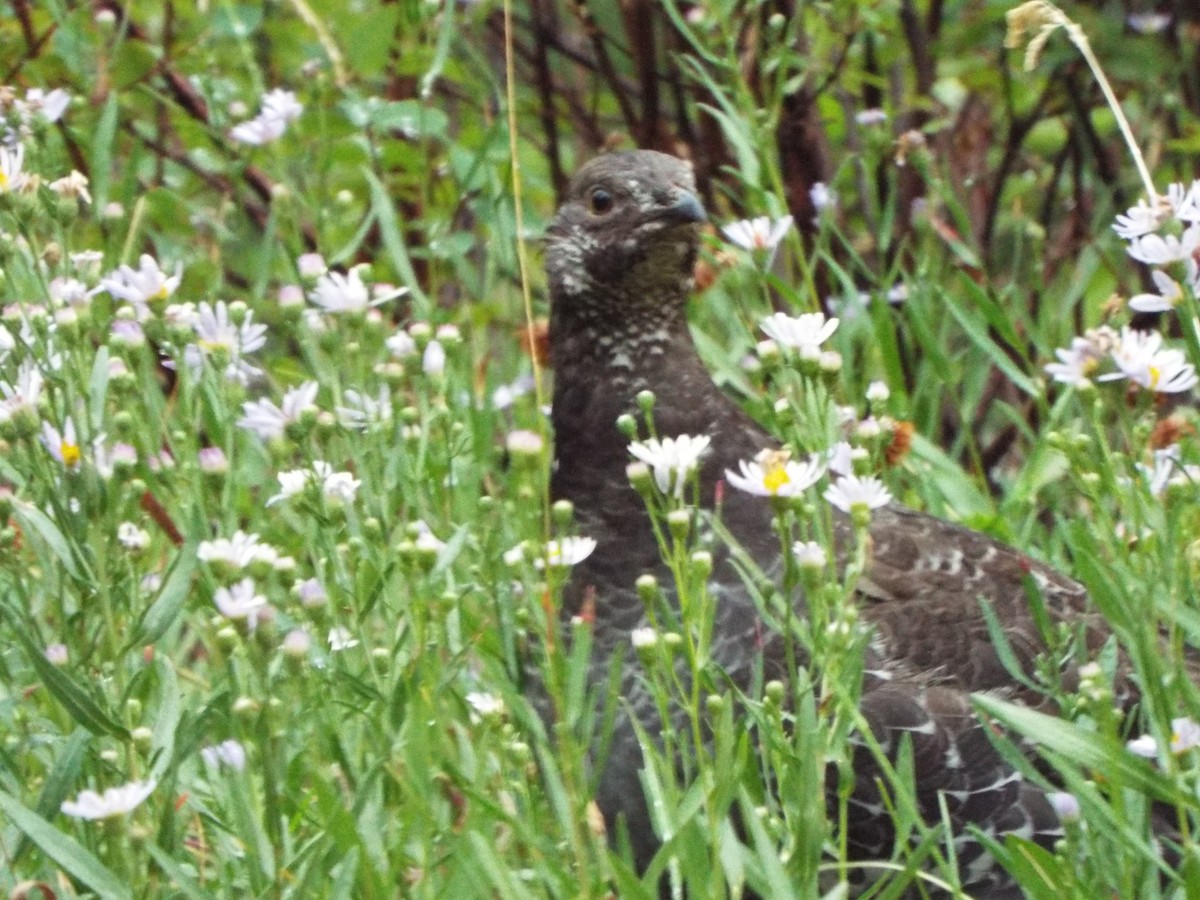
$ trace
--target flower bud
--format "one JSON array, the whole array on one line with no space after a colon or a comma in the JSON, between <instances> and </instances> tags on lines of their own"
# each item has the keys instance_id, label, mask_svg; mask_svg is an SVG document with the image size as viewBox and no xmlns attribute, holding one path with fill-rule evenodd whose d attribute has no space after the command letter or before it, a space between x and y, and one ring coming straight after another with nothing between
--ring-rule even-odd
<instances>
[{"instance_id":1,"label":"flower bud","mask_svg":"<svg viewBox=\"0 0 1200 900\"><path fill-rule=\"evenodd\" d=\"M691 520L692 516L690 511L685 509L677 509L668 513L667 518L668 527L672 535L676 541L685 541L690 530Z\"/></svg>"},{"instance_id":2,"label":"flower bud","mask_svg":"<svg viewBox=\"0 0 1200 900\"><path fill-rule=\"evenodd\" d=\"M660 594L659 584L656 577L649 573L645 573L637 578L635 585L638 595L647 606L659 598Z\"/></svg>"}]
</instances>

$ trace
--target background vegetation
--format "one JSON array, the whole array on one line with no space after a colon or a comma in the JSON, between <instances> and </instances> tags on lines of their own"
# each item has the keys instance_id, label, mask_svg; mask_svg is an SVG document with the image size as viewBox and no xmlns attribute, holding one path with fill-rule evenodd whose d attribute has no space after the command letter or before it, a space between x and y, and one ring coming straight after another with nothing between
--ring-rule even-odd
<instances>
[{"instance_id":1,"label":"background vegetation","mask_svg":"<svg viewBox=\"0 0 1200 900\"><path fill-rule=\"evenodd\" d=\"M992 714L1038 741L1053 777L1082 807L1057 854L1020 844L996 849L1034 897L1182 895L1195 890L1196 750L1171 737L1198 707L1178 649L1200 637L1194 399L1116 384L1061 386L1043 374L1056 349L1100 323L1161 329L1173 346L1195 349L1190 288L1179 313L1132 313L1124 300L1156 286L1110 227L1143 190L1095 79L1069 42L1055 35L1034 72L1004 42L1008 0L764 0L460 3L313 0L130 2L0 2L0 108L23 150L25 182L0 191L0 384L5 402L0 438L0 888L13 896L654 896L603 834L590 803L582 686L564 680L561 724L548 733L522 695L526 667L555 653L554 579L513 548L571 530L543 507L550 443L526 323L547 310L537 240L575 166L606 146L651 147L691 158L713 222L794 215L773 268L709 234L693 318L698 344L718 380L761 417L783 425L753 354L760 319L774 309L839 315L833 395L865 416L869 382L889 387L871 412L913 425L911 451L884 474L902 501L1004 538L1084 580L1131 658L1148 697L1133 722L1111 711L1112 651L1077 693L1052 684L1070 722L989 704ZM845 876L821 798L819 755L844 758L845 744L807 703L790 720L765 696L738 722L720 695L704 702L722 724L716 744L681 782L661 759L650 782L674 841L658 865L697 895L812 896ZM1200 6L1097 0L1067 4L1111 77L1159 188L1194 179L1200 144ZM907 814L900 777L896 817L913 839L877 890L890 897L918 883L921 864L953 889L956 867L938 835ZM154 783L133 811L94 822L62 812L80 791ZM233 137L275 88L292 91L303 108L262 144ZM101 282L147 254L163 274L140 303L123 300ZM379 303L346 302L312 253L340 272L355 266ZM1151 838L1149 800L1158 800L1180 835L1178 853ZM53 122L27 91L64 89L71 103ZM1168 446L1177 446L1170 487L1148 478ZM1150 761L1127 752L1125 741L1144 731L1158 739ZM86 177L87 196L59 183L74 170ZM883 467L884 443L858 435ZM728 823L735 808L750 825L740 837Z\"/></svg>"}]
</instances>

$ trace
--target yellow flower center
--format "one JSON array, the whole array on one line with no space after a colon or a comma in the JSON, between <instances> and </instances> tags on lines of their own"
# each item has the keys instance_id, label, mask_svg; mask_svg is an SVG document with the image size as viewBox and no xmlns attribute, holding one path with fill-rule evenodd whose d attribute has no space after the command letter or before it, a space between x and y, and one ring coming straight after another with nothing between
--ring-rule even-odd
<instances>
[{"instance_id":1,"label":"yellow flower center","mask_svg":"<svg viewBox=\"0 0 1200 900\"><path fill-rule=\"evenodd\" d=\"M64 440L61 444L60 448L63 464L68 467L75 467L80 463L81 457L81 451L79 446L68 442Z\"/></svg>"},{"instance_id":2,"label":"yellow flower center","mask_svg":"<svg viewBox=\"0 0 1200 900\"><path fill-rule=\"evenodd\" d=\"M149 298L151 300L164 300L168 298L169 294L166 284L163 284L156 293Z\"/></svg>"},{"instance_id":3,"label":"yellow flower center","mask_svg":"<svg viewBox=\"0 0 1200 900\"><path fill-rule=\"evenodd\" d=\"M763 482L764 487L773 495L790 482L790 478L784 463L776 463L771 465L764 471Z\"/></svg>"},{"instance_id":4,"label":"yellow flower center","mask_svg":"<svg viewBox=\"0 0 1200 900\"><path fill-rule=\"evenodd\" d=\"M1156 389L1162 374L1161 369L1155 366L1149 366L1149 387L1152 389Z\"/></svg>"},{"instance_id":5,"label":"yellow flower center","mask_svg":"<svg viewBox=\"0 0 1200 900\"><path fill-rule=\"evenodd\" d=\"M10 179L8 175L0 169L0 191L4 191L8 189Z\"/></svg>"}]
</instances>

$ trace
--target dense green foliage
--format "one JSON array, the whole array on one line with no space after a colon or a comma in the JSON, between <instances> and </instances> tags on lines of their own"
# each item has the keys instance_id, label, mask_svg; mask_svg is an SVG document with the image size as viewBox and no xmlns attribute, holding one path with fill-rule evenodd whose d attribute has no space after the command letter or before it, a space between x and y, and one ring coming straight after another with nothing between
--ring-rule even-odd
<instances>
[{"instance_id":1,"label":"dense green foliage","mask_svg":"<svg viewBox=\"0 0 1200 900\"><path fill-rule=\"evenodd\" d=\"M1110 226L1145 190L1095 78L1060 31L1031 72L1004 42L1008 0L513 1L509 45L503 4L316 0L180 3L0 2L0 110L8 125L0 167L0 889L15 896L190 897L656 896L606 838L590 800L592 722L581 677L588 622L567 642L553 615L562 569L545 565L545 541L573 534L570 512L547 504L549 378L522 347L547 306L536 241L572 168L607 143L653 147L691 157L713 222L795 215L773 261L707 234L694 335L718 382L803 453L848 436L901 501L999 536L1083 580L1131 661L1146 698L1131 722L1113 709L1114 643L1076 688L1041 679L1065 713L1061 720L980 697L980 708L1039 747L1045 765L1017 764L1077 797L1081 810L1055 854L1015 841L995 850L1035 897L1180 896L1198 893L1196 687L1182 675L1183 646L1200 643L1200 515L1194 390L1165 393L1159 380L1200 362L1193 262L1138 265ZM669 843L655 866L694 896L812 896L839 886L846 867L823 803L824 760L845 761L857 680L851 570L819 579L835 629L813 629L814 664L793 710L773 687L740 699L709 678L687 700L716 736L680 768L653 751L645 778ZM1200 11L1180 0L1157 31L1127 22L1120 1L1065 6L1103 62L1157 182L1191 185L1200 138ZM1162 328L1169 355L1116 381L1057 383L1042 368L1088 327ZM922 879L953 887L958 876L942 835L912 814L902 759L891 795L905 836L876 895L891 898ZM839 316L819 373L761 346L760 319L775 310ZM150 791L130 812L91 822L62 810L81 794L138 782ZM683 529L662 532L684 595L703 598L703 567ZM703 602L678 636L630 653L683 654L703 668ZM1181 833L1180 865L1166 864L1148 826L1150 801L1160 801ZM522 693L531 666L551 685L558 722L547 730ZM1172 311L1132 312L1129 296L1170 293L1149 271L1159 267L1182 285ZM826 507L817 488L779 517L790 528ZM1125 746L1142 732L1158 739L1147 760ZM70 94L62 111L30 88Z\"/></svg>"}]
</instances>

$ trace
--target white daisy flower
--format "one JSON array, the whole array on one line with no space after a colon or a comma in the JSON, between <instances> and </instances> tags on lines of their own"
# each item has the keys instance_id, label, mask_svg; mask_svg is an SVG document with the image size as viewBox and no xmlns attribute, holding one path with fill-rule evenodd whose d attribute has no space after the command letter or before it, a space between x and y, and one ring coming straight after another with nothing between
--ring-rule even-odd
<instances>
[{"instance_id":1,"label":"white daisy flower","mask_svg":"<svg viewBox=\"0 0 1200 900\"><path fill-rule=\"evenodd\" d=\"M303 105L299 103L294 92L281 89L276 89L264 94L260 111L256 117L233 127L229 135L236 141L252 145L261 145L272 142L284 134L289 123L296 120L303 111Z\"/></svg>"},{"instance_id":2,"label":"white daisy flower","mask_svg":"<svg viewBox=\"0 0 1200 900\"><path fill-rule=\"evenodd\" d=\"M837 329L840 321L836 318L827 318L823 313L817 312L793 317L783 313L775 313L765 318L760 324L761 329L779 346L798 351L802 358L815 359L820 355L820 345L830 337Z\"/></svg>"},{"instance_id":3,"label":"white daisy flower","mask_svg":"<svg viewBox=\"0 0 1200 900\"><path fill-rule=\"evenodd\" d=\"M322 493L327 502L343 505L349 505L355 500L357 491L361 484L360 480L356 479L348 472L330 472L323 477L321 485Z\"/></svg>"},{"instance_id":4,"label":"white daisy flower","mask_svg":"<svg viewBox=\"0 0 1200 900\"><path fill-rule=\"evenodd\" d=\"M877 108L868 108L857 112L854 117L857 124L864 126L868 126L881 124L887 121L888 117L887 113L883 109Z\"/></svg>"},{"instance_id":5,"label":"white daisy flower","mask_svg":"<svg viewBox=\"0 0 1200 900\"><path fill-rule=\"evenodd\" d=\"M257 533L246 533L239 529L229 538L219 538L200 542L197 551L197 558L203 562L212 563L235 570L241 570L263 557L265 551L274 552L274 548L261 543Z\"/></svg>"},{"instance_id":6,"label":"white daisy flower","mask_svg":"<svg viewBox=\"0 0 1200 900\"><path fill-rule=\"evenodd\" d=\"M279 406L266 399L243 402L243 417L237 421L237 425L257 435L260 440L267 441L283 437L288 426L298 422L305 412L316 408L314 403L318 390L318 383L314 381L308 381L286 391Z\"/></svg>"},{"instance_id":7,"label":"white daisy flower","mask_svg":"<svg viewBox=\"0 0 1200 900\"><path fill-rule=\"evenodd\" d=\"M48 294L53 304L74 307L86 306L90 300L87 285L78 279L60 276L52 280L48 286Z\"/></svg>"},{"instance_id":8,"label":"white daisy flower","mask_svg":"<svg viewBox=\"0 0 1200 900\"><path fill-rule=\"evenodd\" d=\"M1152 759L1157 757L1158 753L1158 744L1155 738L1147 733L1134 739L1129 740L1126 745L1127 750L1136 755L1145 758Z\"/></svg>"},{"instance_id":9,"label":"white daisy flower","mask_svg":"<svg viewBox=\"0 0 1200 900\"><path fill-rule=\"evenodd\" d=\"M817 182L812 185L809 191L811 201L814 208L818 213L824 209L836 207L837 201L837 194L823 182Z\"/></svg>"},{"instance_id":10,"label":"white daisy flower","mask_svg":"<svg viewBox=\"0 0 1200 900\"><path fill-rule=\"evenodd\" d=\"M162 312L162 322L170 329L176 329L182 332L195 331L200 320L200 312L195 302L189 302L168 304Z\"/></svg>"},{"instance_id":11,"label":"white daisy flower","mask_svg":"<svg viewBox=\"0 0 1200 900\"><path fill-rule=\"evenodd\" d=\"M1148 234L1132 239L1127 249L1128 254L1136 260L1151 265L1165 265L1183 262L1191 258L1200 247L1200 223L1189 226L1180 236L1168 235Z\"/></svg>"},{"instance_id":12,"label":"white daisy flower","mask_svg":"<svg viewBox=\"0 0 1200 900\"><path fill-rule=\"evenodd\" d=\"M437 556L446 547L446 543L436 536L424 521L418 520L417 524L417 534L414 540L414 546L419 553Z\"/></svg>"},{"instance_id":13,"label":"white daisy flower","mask_svg":"<svg viewBox=\"0 0 1200 900\"><path fill-rule=\"evenodd\" d=\"M843 476L826 490L824 496L827 501L844 512L851 513L855 508L875 509L885 505L891 501L891 494L877 477L860 477L852 474Z\"/></svg>"},{"instance_id":14,"label":"white daisy flower","mask_svg":"<svg viewBox=\"0 0 1200 900\"><path fill-rule=\"evenodd\" d=\"M117 540L126 550L137 551L145 549L150 544L150 536L148 532L140 528L134 523L126 521L119 524L117 531Z\"/></svg>"},{"instance_id":15,"label":"white daisy flower","mask_svg":"<svg viewBox=\"0 0 1200 900\"><path fill-rule=\"evenodd\" d=\"M497 695L484 692L474 691L466 694L465 699L475 714L483 718L495 718L503 715L505 710L503 699Z\"/></svg>"},{"instance_id":16,"label":"white daisy flower","mask_svg":"<svg viewBox=\"0 0 1200 900\"><path fill-rule=\"evenodd\" d=\"M303 493L314 477L311 469L299 469L280 472L276 475L280 486L280 491L269 499L265 505L269 506L291 499L293 497Z\"/></svg>"},{"instance_id":17,"label":"white daisy flower","mask_svg":"<svg viewBox=\"0 0 1200 900\"><path fill-rule=\"evenodd\" d=\"M1172 718L1172 731L1169 748L1172 753L1180 754L1200 746L1200 723L1189 717ZM1159 748L1157 742L1153 736L1146 734L1127 742L1126 748L1136 755L1148 758L1157 758Z\"/></svg>"},{"instance_id":18,"label":"white daisy flower","mask_svg":"<svg viewBox=\"0 0 1200 900\"><path fill-rule=\"evenodd\" d=\"M309 298L312 303L328 313L365 313L372 303L369 291L356 267L346 273L328 272L322 274L309 294Z\"/></svg>"},{"instance_id":19,"label":"white daisy flower","mask_svg":"<svg viewBox=\"0 0 1200 900\"><path fill-rule=\"evenodd\" d=\"M262 114L277 117L286 122L295 121L302 114L304 107L298 100L294 92L277 88L265 94L262 99Z\"/></svg>"},{"instance_id":20,"label":"white daisy flower","mask_svg":"<svg viewBox=\"0 0 1200 900\"><path fill-rule=\"evenodd\" d=\"M398 331L385 340L385 345L391 355L399 360L415 355L418 351L418 347L414 338L405 331Z\"/></svg>"},{"instance_id":21,"label":"white daisy flower","mask_svg":"<svg viewBox=\"0 0 1200 900\"><path fill-rule=\"evenodd\" d=\"M89 181L87 177L77 170L73 170L69 175L51 182L47 185L51 191L66 199L79 199L88 204L92 203L92 198L88 189Z\"/></svg>"},{"instance_id":22,"label":"white daisy flower","mask_svg":"<svg viewBox=\"0 0 1200 900\"><path fill-rule=\"evenodd\" d=\"M227 767L237 772L244 771L246 763L246 752L244 746L239 742L233 739L227 739L219 744L207 746L200 749L200 755L206 765L211 768Z\"/></svg>"},{"instance_id":23,"label":"white daisy flower","mask_svg":"<svg viewBox=\"0 0 1200 900\"><path fill-rule=\"evenodd\" d=\"M18 371L15 382L0 381L0 395L4 396L0 404L0 421L7 421L22 412L29 416L39 418L38 409L41 397L44 378L39 368L29 359L23 361Z\"/></svg>"},{"instance_id":24,"label":"white daisy flower","mask_svg":"<svg viewBox=\"0 0 1200 900\"><path fill-rule=\"evenodd\" d=\"M106 292L116 299L127 301L141 310L152 302L164 300L172 296L179 286L182 276L182 265L177 263L174 275L169 276L162 271L155 259L146 253L140 257L138 270L125 264L100 280L99 285L91 291L92 294Z\"/></svg>"},{"instance_id":25,"label":"white daisy flower","mask_svg":"<svg viewBox=\"0 0 1200 900\"><path fill-rule=\"evenodd\" d=\"M262 595L257 593L255 582L250 578L246 578L229 588L219 587L214 594L214 603L221 614L230 620L245 620L248 628L253 631L259 618L268 608L267 599Z\"/></svg>"},{"instance_id":26,"label":"white daisy flower","mask_svg":"<svg viewBox=\"0 0 1200 900\"><path fill-rule=\"evenodd\" d=\"M24 146L18 143L13 146L6 146L0 145L0 194L19 191L27 183L27 175L23 172L24 152Z\"/></svg>"},{"instance_id":27,"label":"white daisy flower","mask_svg":"<svg viewBox=\"0 0 1200 900\"><path fill-rule=\"evenodd\" d=\"M583 561L595 550L597 543L595 539L589 537L577 536L560 539L553 539L547 542L544 554L535 557L534 564L538 569L550 568L555 569L569 568Z\"/></svg>"},{"instance_id":28,"label":"white daisy flower","mask_svg":"<svg viewBox=\"0 0 1200 900\"><path fill-rule=\"evenodd\" d=\"M753 219L737 221L722 227L722 232L729 241L745 249L753 251L762 250L774 250L793 223L793 217L788 214L773 222L768 216L761 216Z\"/></svg>"},{"instance_id":29,"label":"white daisy flower","mask_svg":"<svg viewBox=\"0 0 1200 900\"><path fill-rule=\"evenodd\" d=\"M1124 240L1134 240L1155 232L1172 212L1169 205L1161 202L1152 206L1142 198L1135 206L1130 208L1123 214L1117 214L1113 229Z\"/></svg>"},{"instance_id":30,"label":"white daisy flower","mask_svg":"<svg viewBox=\"0 0 1200 900\"><path fill-rule=\"evenodd\" d=\"M42 442L52 457L69 470L77 471L82 463L82 448L76 435L76 430L72 419L68 416L65 420L61 431L49 422L42 422Z\"/></svg>"},{"instance_id":31,"label":"white daisy flower","mask_svg":"<svg viewBox=\"0 0 1200 900\"><path fill-rule=\"evenodd\" d=\"M1149 12L1128 14L1126 21L1131 30L1143 35L1157 34L1167 29L1172 23L1172 17L1169 13Z\"/></svg>"},{"instance_id":32,"label":"white daisy flower","mask_svg":"<svg viewBox=\"0 0 1200 900\"><path fill-rule=\"evenodd\" d=\"M98 276L103 259L103 252L96 250L84 250L68 254L71 263L79 273L85 277L92 278Z\"/></svg>"},{"instance_id":33,"label":"white daisy flower","mask_svg":"<svg viewBox=\"0 0 1200 900\"><path fill-rule=\"evenodd\" d=\"M349 649L359 645L359 641L353 637L351 632L345 627L337 626L330 630L328 637L328 643L332 652L338 652Z\"/></svg>"},{"instance_id":34,"label":"white daisy flower","mask_svg":"<svg viewBox=\"0 0 1200 900\"><path fill-rule=\"evenodd\" d=\"M1056 382L1076 386L1087 382L1097 369L1100 362L1120 344L1120 337L1116 332L1106 326L1100 328L1088 330L1084 336L1073 338L1070 348L1059 348L1054 351L1060 362L1047 364L1044 369Z\"/></svg>"},{"instance_id":35,"label":"white daisy flower","mask_svg":"<svg viewBox=\"0 0 1200 900\"><path fill-rule=\"evenodd\" d=\"M301 469L281 472L277 475L281 488L280 493L267 500L267 506L284 501L305 491L310 484L318 486L326 502L339 505L347 505L353 502L361 483L348 472L335 472L330 464L321 460L315 460L310 469Z\"/></svg>"},{"instance_id":36,"label":"white daisy flower","mask_svg":"<svg viewBox=\"0 0 1200 900\"><path fill-rule=\"evenodd\" d=\"M246 309L243 321L239 324L232 321L227 304L223 300L213 304L203 302L198 305L198 317L194 325L197 341L185 348L185 360L192 369L199 369L212 357L225 364L224 374L227 379L243 384L262 371L246 362L244 356L262 348L266 343L267 325L253 323L253 312Z\"/></svg>"},{"instance_id":37,"label":"white daisy flower","mask_svg":"<svg viewBox=\"0 0 1200 900\"><path fill-rule=\"evenodd\" d=\"M1151 271L1151 276L1158 290L1158 294L1146 293L1139 294L1129 298L1128 305L1131 309L1141 312L1164 312L1173 310L1184 298L1183 290L1180 284L1160 270L1156 269ZM1189 268L1193 269L1197 266L1194 260L1188 259Z\"/></svg>"},{"instance_id":38,"label":"white daisy flower","mask_svg":"<svg viewBox=\"0 0 1200 900\"><path fill-rule=\"evenodd\" d=\"M60 88L47 91L41 88L30 88L26 93L23 101L17 103L22 115L37 115L48 123L57 122L65 112L71 100L71 95L65 90Z\"/></svg>"},{"instance_id":39,"label":"white daisy flower","mask_svg":"<svg viewBox=\"0 0 1200 900\"><path fill-rule=\"evenodd\" d=\"M1177 393L1189 390L1200 381L1194 367L1180 350L1161 348L1162 336L1158 332L1138 331L1127 327L1122 330L1120 344L1112 351L1112 358L1121 371L1101 376L1098 380L1104 381L1126 378L1150 390L1161 393Z\"/></svg>"},{"instance_id":40,"label":"white daisy flower","mask_svg":"<svg viewBox=\"0 0 1200 900\"><path fill-rule=\"evenodd\" d=\"M352 389L344 391L343 400L345 405L336 407L337 419L346 429L365 430L374 426L390 423L393 418L393 408L390 390L385 386L381 386L375 398Z\"/></svg>"},{"instance_id":41,"label":"white daisy flower","mask_svg":"<svg viewBox=\"0 0 1200 900\"><path fill-rule=\"evenodd\" d=\"M1170 748L1173 753L1182 753L1200 746L1200 724L1190 717L1172 718L1172 733L1170 741Z\"/></svg>"},{"instance_id":42,"label":"white daisy flower","mask_svg":"<svg viewBox=\"0 0 1200 900\"><path fill-rule=\"evenodd\" d=\"M693 436L684 434L673 438L669 437L661 439L654 438L629 444L629 452L652 469L656 484L663 494L682 499L684 491L692 474L698 469L700 461L709 449L712 440L708 435Z\"/></svg>"},{"instance_id":43,"label":"white daisy flower","mask_svg":"<svg viewBox=\"0 0 1200 900\"><path fill-rule=\"evenodd\" d=\"M1193 224L1200 222L1200 180L1195 180L1189 187L1179 183L1169 185L1167 198L1174 212L1175 217L1184 223Z\"/></svg>"},{"instance_id":44,"label":"white daisy flower","mask_svg":"<svg viewBox=\"0 0 1200 900\"><path fill-rule=\"evenodd\" d=\"M824 569L827 563L827 554L824 548L820 543L813 541L802 542L798 541L793 544L793 554L797 563L801 568Z\"/></svg>"},{"instance_id":45,"label":"white daisy flower","mask_svg":"<svg viewBox=\"0 0 1200 900\"><path fill-rule=\"evenodd\" d=\"M788 451L767 449L760 452L754 461L739 461L739 473L725 469L726 480L735 488L756 496L785 497L797 497L818 481L825 472L826 464L814 453L804 463L791 460Z\"/></svg>"},{"instance_id":46,"label":"white daisy flower","mask_svg":"<svg viewBox=\"0 0 1200 900\"><path fill-rule=\"evenodd\" d=\"M274 116L261 115L236 125L230 131L230 137L237 142L255 146L260 146L273 142L285 133L287 123L284 119Z\"/></svg>"},{"instance_id":47,"label":"white daisy flower","mask_svg":"<svg viewBox=\"0 0 1200 900\"><path fill-rule=\"evenodd\" d=\"M122 786L106 789L102 795L92 790L82 790L75 800L64 801L60 808L64 814L77 818L91 820L98 820L129 813L143 802L156 788L157 782L152 778L145 781L134 781Z\"/></svg>"},{"instance_id":48,"label":"white daisy flower","mask_svg":"<svg viewBox=\"0 0 1200 900\"><path fill-rule=\"evenodd\" d=\"M1167 488L1176 469L1180 465L1181 451L1178 444L1172 444L1166 447L1153 450L1153 468L1148 468L1139 463L1138 466L1147 476L1150 493L1154 496L1160 496Z\"/></svg>"},{"instance_id":49,"label":"white daisy flower","mask_svg":"<svg viewBox=\"0 0 1200 900\"><path fill-rule=\"evenodd\" d=\"M829 470L838 475L848 475L853 473L853 466L856 456L855 448L847 441L838 441L827 452L827 465Z\"/></svg>"}]
</instances>

